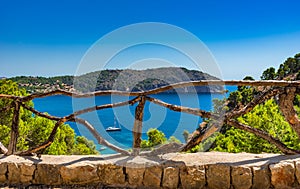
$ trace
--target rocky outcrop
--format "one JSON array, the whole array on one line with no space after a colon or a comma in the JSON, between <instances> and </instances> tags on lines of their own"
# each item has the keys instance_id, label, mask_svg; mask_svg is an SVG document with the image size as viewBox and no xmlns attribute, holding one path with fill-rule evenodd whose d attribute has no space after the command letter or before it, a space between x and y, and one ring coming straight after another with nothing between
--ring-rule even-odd
<instances>
[{"instance_id":1,"label":"rocky outcrop","mask_svg":"<svg viewBox=\"0 0 300 189\"><path fill-rule=\"evenodd\" d=\"M42 186L46 188L70 188L72 187L85 188L187 188L207 189L208 188L226 188L230 189L249 188L300 188L300 155L286 156L275 154L263 154L259 155L242 153L238 154L208 152L206 153L186 154L174 153L157 156L148 157L144 156L133 157L121 156L117 155L113 156L44 156L40 159L34 157L0 156L0 188L5 187L14 188L41 188Z\"/></svg>"}]
</instances>

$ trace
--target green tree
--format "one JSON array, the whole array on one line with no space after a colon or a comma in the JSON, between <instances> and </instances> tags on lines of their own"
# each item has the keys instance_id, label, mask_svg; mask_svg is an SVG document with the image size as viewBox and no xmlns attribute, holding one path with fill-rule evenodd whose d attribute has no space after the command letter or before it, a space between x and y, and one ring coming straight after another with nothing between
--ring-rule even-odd
<instances>
[{"instance_id":1,"label":"green tree","mask_svg":"<svg viewBox=\"0 0 300 189\"><path fill-rule=\"evenodd\" d=\"M17 150L26 150L39 144L46 140L50 134L55 124L55 122L51 120L44 118L36 116L32 116L32 113L30 111L26 110L21 107L20 109L19 130L19 136L17 146ZM54 141L43 153L48 154L97 154L97 151L95 149L95 145L90 141L83 137L76 136L74 131L68 124L64 124L59 127ZM0 131L0 140L4 145L8 146L10 135L11 126L12 110L0 112ZM19 96L25 96L27 95L24 89L19 89L17 84L9 80L0 80L0 94L7 94ZM0 109L10 104L11 100L4 99L0 99ZM27 105L33 106L33 102L28 102Z\"/></svg>"},{"instance_id":2,"label":"green tree","mask_svg":"<svg viewBox=\"0 0 300 189\"><path fill-rule=\"evenodd\" d=\"M252 111L237 119L240 122L263 130L269 133L280 140L289 147L295 149L300 149L300 142L296 134L285 120L281 114L277 105L274 100L270 100L265 103L261 105L256 106ZM276 147L265 140L258 137L253 134L237 129L231 126L224 134L220 133L216 139L216 147L212 150L231 152L242 152L259 153L263 152L276 153L280 152Z\"/></svg>"},{"instance_id":3,"label":"green tree","mask_svg":"<svg viewBox=\"0 0 300 189\"><path fill-rule=\"evenodd\" d=\"M166 143L167 139L165 136L165 134L161 131L157 130L159 129L152 128L147 131L148 140L142 140L141 144L141 148L147 148L156 146L162 144Z\"/></svg>"},{"instance_id":4,"label":"green tree","mask_svg":"<svg viewBox=\"0 0 300 189\"><path fill-rule=\"evenodd\" d=\"M274 67L271 67L269 68L263 72L262 76L261 77L262 80L274 80L276 78L276 74L275 69Z\"/></svg>"}]
</instances>

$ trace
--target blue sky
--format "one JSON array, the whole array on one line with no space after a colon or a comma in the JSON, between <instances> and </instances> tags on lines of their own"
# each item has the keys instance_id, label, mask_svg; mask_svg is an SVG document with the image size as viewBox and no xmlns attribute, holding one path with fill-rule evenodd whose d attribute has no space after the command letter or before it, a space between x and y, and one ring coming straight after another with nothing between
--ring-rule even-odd
<instances>
[{"instance_id":1,"label":"blue sky","mask_svg":"<svg viewBox=\"0 0 300 189\"><path fill-rule=\"evenodd\" d=\"M172 0L154 1L139 0L125 1L118 0L104 1L88 1L44 0L12 1L0 0L0 76L10 77L18 75L51 76L55 75L74 74L81 59L89 48L102 36L120 27L141 22L161 22L178 26L192 33L205 43L214 56L220 68L224 79L241 79L247 75L251 75L258 79L262 71L266 68L272 66L276 67L288 57L300 52L300 1L295 0L285 1L218 1L214 0L208 1L176 1Z\"/></svg>"}]
</instances>

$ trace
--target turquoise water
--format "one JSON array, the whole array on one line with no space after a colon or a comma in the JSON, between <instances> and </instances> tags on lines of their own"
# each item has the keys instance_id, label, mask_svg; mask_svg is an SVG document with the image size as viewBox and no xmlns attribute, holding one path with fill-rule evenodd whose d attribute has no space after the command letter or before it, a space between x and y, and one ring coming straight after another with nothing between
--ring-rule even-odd
<instances>
[{"instance_id":1,"label":"turquoise water","mask_svg":"<svg viewBox=\"0 0 300 189\"><path fill-rule=\"evenodd\" d=\"M132 129L134 121L134 112L136 105L130 106L131 105L116 108L100 110L85 114L80 116L90 122L102 136L110 142L123 148L131 148L132 144ZM152 103L146 102L144 114L143 131L142 138L146 140L147 136L146 133L149 128L157 128L165 133L166 137L174 136L183 142L184 140L182 133L185 130L192 132L197 128L198 124L202 122L202 119L197 116L191 115L185 113L175 112ZM75 99L65 96L57 95L48 97L35 99L34 104L36 109L42 112L47 112L52 115L59 116L64 116L70 114L74 111L96 105L108 104L118 102L126 101L133 98L118 96L100 96L93 98ZM152 95L152 97L159 99L167 103L201 109L208 111L212 110L212 101L215 97L220 99L225 97L229 94L216 94L202 93L200 94L164 94ZM69 123L78 135L82 135L97 143L91 134L82 125L74 123ZM117 125L121 126L122 130L118 132L106 132L105 129L110 126L114 125L114 118L117 122ZM115 153L110 148L101 151L102 154ZM232 91L236 89L235 87L229 87L228 90ZM102 149L101 145L97 145L97 149Z\"/></svg>"}]
</instances>

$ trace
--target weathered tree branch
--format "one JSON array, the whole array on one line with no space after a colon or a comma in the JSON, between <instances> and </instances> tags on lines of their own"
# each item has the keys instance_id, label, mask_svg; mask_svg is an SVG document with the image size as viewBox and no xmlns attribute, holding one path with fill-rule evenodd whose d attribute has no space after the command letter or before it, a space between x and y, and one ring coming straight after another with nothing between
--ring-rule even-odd
<instances>
[{"instance_id":1,"label":"weathered tree branch","mask_svg":"<svg viewBox=\"0 0 300 189\"><path fill-rule=\"evenodd\" d=\"M74 121L79 123L85 126L93 135L97 140L99 144L103 145L110 148L115 151L120 153L124 155L129 155L131 154L127 151L112 144L107 141L102 137L101 136L89 122L83 119L79 118L75 118Z\"/></svg>"},{"instance_id":2,"label":"weathered tree branch","mask_svg":"<svg viewBox=\"0 0 300 189\"><path fill-rule=\"evenodd\" d=\"M22 97L11 95L4 94L0 94L0 98L9 99L16 100L22 98Z\"/></svg>"},{"instance_id":3,"label":"weathered tree branch","mask_svg":"<svg viewBox=\"0 0 300 189\"><path fill-rule=\"evenodd\" d=\"M185 152L193 148L197 145L198 145L203 141L209 137L213 134L220 129L222 123L216 124L209 124L212 126L207 127L207 124L209 123L203 122L202 122L201 126L197 128L195 132L192 134L191 139L187 142L186 146L185 144L181 150L181 152Z\"/></svg>"},{"instance_id":4,"label":"weathered tree branch","mask_svg":"<svg viewBox=\"0 0 300 189\"><path fill-rule=\"evenodd\" d=\"M8 151L8 150L0 141L0 153L6 154Z\"/></svg>"},{"instance_id":5,"label":"weathered tree branch","mask_svg":"<svg viewBox=\"0 0 300 189\"><path fill-rule=\"evenodd\" d=\"M60 117L52 116L38 111L32 107L29 106L23 103L21 103L21 106L26 109L30 111L36 115L42 117L55 121L58 121L62 118Z\"/></svg>"},{"instance_id":6,"label":"weathered tree branch","mask_svg":"<svg viewBox=\"0 0 300 189\"><path fill-rule=\"evenodd\" d=\"M272 144L273 144L281 151L285 154L291 155L294 154L299 154L300 152L300 151L291 149L289 148L279 140L275 138L268 133L262 130L255 128L249 126L241 123L233 119L230 119L226 121L227 124L239 129L249 132L257 136L266 140Z\"/></svg>"},{"instance_id":7,"label":"weathered tree branch","mask_svg":"<svg viewBox=\"0 0 300 189\"><path fill-rule=\"evenodd\" d=\"M264 92L260 95L256 97L244 107L241 109L234 111L233 111L226 113L225 117L229 119L234 118L236 118L249 112L257 105L262 103L271 98L274 96L283 92L283 89L281 88L277 88L275 89L270 89L265 92Z\"/></svg>"},{"instance_id":8,"label":"weathered tree branch","mask_svg":"<svg viewBox=\"0 0 300 189\"><path fill-rule=\"evenodd\" d=\"M60 89L58 89L56 90L43 93L34 93L25 97L22 98L22 102L30 101L31 100L35 98L41 98L49 96L58 95L62 95L69 96L75 98L82 98L98 96L110 95L129 96L136 96L140 95L141 92L133 92L119 91L113 90L99 91L87 93L76 93L67 91Z\"/></svg>"},{"instance_id":9,"label":"weathered tree branch","mask_svg":"<svg viewBox=\"0 0 300 189\"><path fill-rule=\"evenodd\" d=\"M10 137L10 141L8 147L7 155L11 155L15 153L16 152L16 148L19 134L19 119L20 109L20 105L19 101L15 100L17 101L12 102L14 103L14 109L12 121L11 132Z\"/></svg>"},{"instance_id":10,"label":"weathered tree branch","mask_svg":"<svg viewBox=\"0 0 300 189\"><path fill-rule=\"evenodd\" d=\"M148 95L160 93L169 90L177 88L189 87L198 86L208 86L217 85L222 86L226 85L243 86L274 86L283 87L290 86L299 87L300 85L300 81L285 81L271 80L257 81L247 80L237 81L231 80L233 81L213 80L202 80L198 81L193 81L183 82L172 84L144 92L143 93L142 95Z\"/></svg>"},{"instance_id":11,"label":"weathered tree branch","mask_svg":"<svg viewBox=\"0 0 300 189\"><path fill-rule=\"evenodd\" d=\"M109 108L113 108L122 106L127 105L132 105L139 101L140 99L139 95L138 97L137 97L133 99L128 101L120 102L112 104L108 104L96 106L91 107L74 112L74 113L67 116L66 117L68 120L78 116L85 113L91 112L97 110L105 109Z\"/></svg>"},{"instance_id":12,"label":"weathered tree branch","mask_svg":"<svg viewBox=\"0 0 300 189\"><path fill-rule=\"evenodd\" d=\"M212 113L201 110L196 108L192 108L181 106L171 104L161 101L161 100L146 96L145 98L149 101L156 104L164 107L174 111L181 112L182 112L199 116L205 118L210 118L212 117ZM216 115L213 116L216 117Z\"/></svg>"},{"instance_id":13,"label":"weathered tree branch","mask_svg":"<svg viewBox=\"0 0 300 189\"><path fill-rule=\"evenodd\" d=\"M281 111L284 116L286 121L290 124L293 129L297 134L299 139L300 139L300 121L298 117L296 110L295 112L293 101L294 101L296 88L294 87L288 87L286 88L285 89L285 93L279 95L279 107Z\"/></svg>"},{"instance_id":14,"label":"weathered tree branch","mask_svg":"<svg viewBox=\"0 0 300 189\"><path fill-rule=\"evenodd\" d=\"M133 155L138 155L140 150L141 140L142 130L143 116L144 112L145 98L146 97L142 96L139 103L136 108L135 111L135 119L133 129Z\"/></svg>"}]
</instances>

